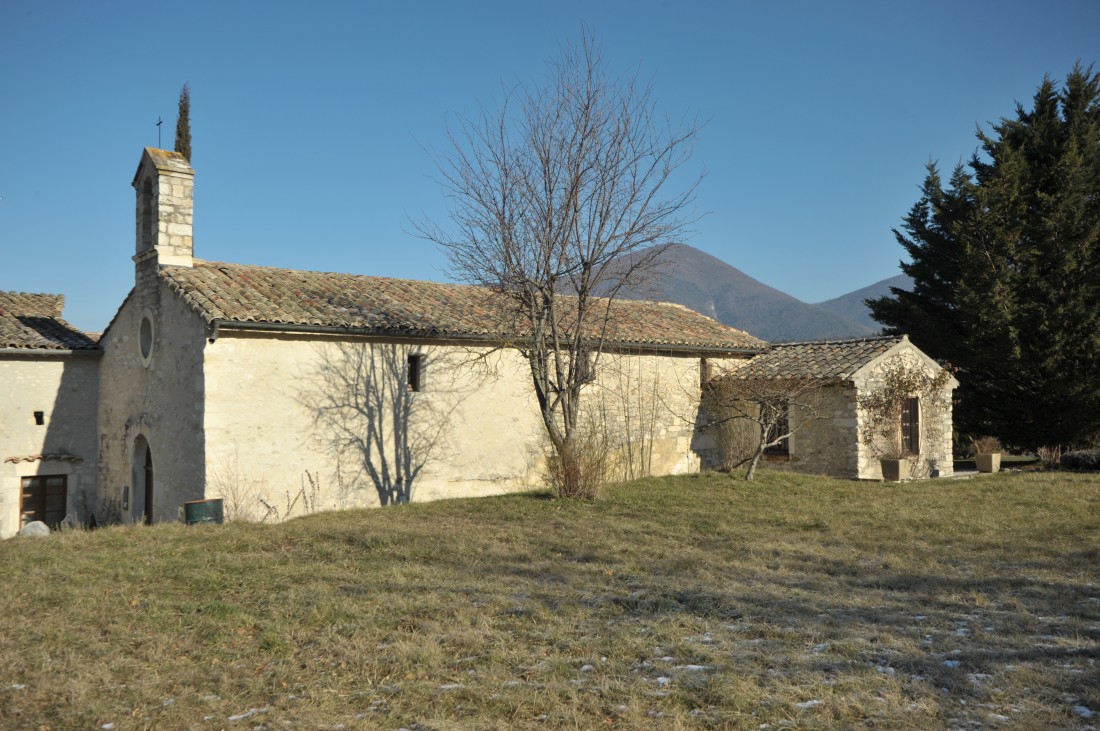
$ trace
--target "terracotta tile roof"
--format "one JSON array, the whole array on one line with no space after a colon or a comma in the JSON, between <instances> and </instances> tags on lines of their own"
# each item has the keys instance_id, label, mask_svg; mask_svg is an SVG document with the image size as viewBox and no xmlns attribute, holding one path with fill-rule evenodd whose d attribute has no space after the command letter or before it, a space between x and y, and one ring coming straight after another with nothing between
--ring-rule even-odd
<instances>
[{"instance_id":1,"label":"terracotta tile roof","mask_svg":"<svg viewBox=\"0 0 1100 731\"><path fill-rule=\"evenodd\" d=\"M206 322L282 324L298 327L334 328L356 333L505 340L516 335L517 330L494 294L481 287L346 274L316 272L201 261L196 259L194 268L171 266L160 269L160 275ZM765 342L676 304L617 300L612 307L609 343L734 350L766 348Z\"/></svg>"},{"instance_id":2,"label":"terracotta tile roof","mask_svg":"<svg viewBox=\"0 0 1100 731\"><path fill-rule=\"evenodd\" d=\"M61 318L64 301L63 295L45 294L32 294L16 292L0 291L0 348L39 350L98 350L97 342L88 335L75 329Z\"/></svg>"},{"instance_id":3,"label":"terracotta tile roof","mask_svg":"<svg viewBox=\"0 0 1100 731\"><path fill-rule=\"evenodd\" d=\"M849 380L858 370L902 341L905 336L884 336L880 337L832 341L803 342L776 344L765 352L755 356L742 368L736 371L735 376L743 378L815 378L843 381Z\"/></svg>"}]
</instances>

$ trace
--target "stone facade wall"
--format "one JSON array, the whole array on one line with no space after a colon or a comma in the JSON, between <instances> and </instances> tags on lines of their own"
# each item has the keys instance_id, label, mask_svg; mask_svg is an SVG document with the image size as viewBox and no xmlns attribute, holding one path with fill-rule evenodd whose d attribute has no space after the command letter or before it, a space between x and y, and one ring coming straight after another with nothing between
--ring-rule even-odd
<instances>
[{"instance_id":1,"label":"stone facade wall","mask_svg":"<svg viewBox=\"0 0 1100 731\"><path fill-rule=\"evenodd\" d=\"M144 455L141 444L148 443L152 456L154 480L152 516L155 521L175 520L182 502L203 498L205 474L203 420L204 396L202 359L206 338L206 324L180 301L155 275L156 258L138 262L138 282L100 342L104 350L100 371L99 437L100 444L99 511L105 520L139 521L144 509L143 473ZM148 357L143 357L143 337L147 337Z\"/></svg>"},{"instance_id":2,"label":"stone facade wall","mask_svg":"<svg viewBox=\"0 0 1100 731\"><path fill-rule=\"evenodd\" d=\"M702 358L659 352L648 354L605 354L599 381L587 390L585 407L590 417L599 419L598 428L606 434L613 453L614 477L625 480L648 476L697 472L710 456L716 445L705 433L706 416L700 406L701 381L714 372L732 370L745 361L737 358Z\"/></svg>"},{"instance_id":3,"label":"stone facade wall","mask_svg":"<svg viewBox=\"0 0 1100 731\"><path fill-rule=\"evenodd\" d=\"M22 500L22 477L41 475L65 475L67 479L67 515L80 522L87 521L94 506L97 473L96 414L98 395L98 353L79 353L65 356L53 354L0 356L0 538L7 538L17 533L21 526ZM34 414L37 410L43 412L43 425L36 425ZM64 459L37 459L42 455L65 455Z\"/></svg>"},{"instance_id":4,"label":"stone facade wall","mask_svg":"<svg viewBox=\"0 0 1100 731\"><path fill-rule=\"evenodd\" d=\"M790 458L786 461L767 462L768 466L804 473L849 478L858 477L858 461L857 406L855 389L849 385L839 384L820 388L815 396L813 407L817 417L793 435L790 440Z\"/></svg>"},{"instance_id":5,"label":"stone facade wall","mask_svg":"<svg viewBox=\"0 0 1100 731\"><path fill-rule=\"evenodd\" d=\"M934 473L940 476L950 476L953 472L952 421L952 391L958 384L951 378L940 399L921 398L920 409L920 454L911 459L911 476L915 478L929 477ZM882 387L882 373L899 360L911 368L918 369L934 377L941 370L940 366L910 343L906 341L866 366L854 378L859 393L869 392ZM881 466L877 452L859 438L859 479L882 480ZM857 435L864 429L869 417L865 410L861 409L858 415Z\"/></svg>"},{"instance_id":6,"label":"stone facade wall","mask_svg":"<svg viewBox=\"0 0 1100 731\"><path fill-rule=\"evenodd\" d=\"M252 519L280 519L309 508L321 510L374 506L392 500L422 500L487 495L536 487L541 482L546 441L526 362L513 350L474 349L456 345L321 338L305 335L252 333L223 329L217 341L205 349L207 495L223 497L233 513ZM692 447L698 398L699 359L649 355L607 355L600 382L586 389L586 413L606 429L620 458L618 467L626 477L625 453L633 454L635 471L665 474L697 470L699 460ZM423 391L409 394L404 370L410 354L423 357ZM410 492L400 477L415 474Z\"/></svg>"}]
</instances>

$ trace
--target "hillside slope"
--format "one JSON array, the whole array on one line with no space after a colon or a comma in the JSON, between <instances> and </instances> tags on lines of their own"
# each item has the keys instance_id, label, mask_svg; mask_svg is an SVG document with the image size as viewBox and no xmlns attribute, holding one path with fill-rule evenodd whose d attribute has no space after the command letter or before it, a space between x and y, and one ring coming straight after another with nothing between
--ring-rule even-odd
<instances>
[{"instance_id":1,"label":"hillside slope","mask_svg":"<svg viewBox=\"0 0 1100 731\"><path fill-rule=\"evenodd\" d=\"M646 286L633 289L627 296L676 302L768 341L789 341L840 338L874 334L879 328L868 326L817 306L805 303L785 293L764 284L717 258L690 246L680 244L670 247L662 256L662 265Z\"/></svg>"},{"instance_id":2,"label":"hillside slope","mask_svg":"<svg viewBox=\"0 0 1100 731\"><path fill-rule=\"evenodd\" d=\"M889 295L891 286L908 291L912 286L912 279L903 273L893 277L885 279L868 286L826 301L818 303L814 306L863 325L877 332L881 329L882 325L871 318L869 310L864 303L865 300Z\"/></svg>"}]
</instances>

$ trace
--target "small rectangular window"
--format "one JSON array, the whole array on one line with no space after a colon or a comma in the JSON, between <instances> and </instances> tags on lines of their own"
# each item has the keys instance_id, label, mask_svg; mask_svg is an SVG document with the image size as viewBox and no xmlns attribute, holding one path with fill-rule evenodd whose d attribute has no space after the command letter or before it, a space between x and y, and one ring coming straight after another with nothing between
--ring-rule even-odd
<instances>
[{"instance_id":1,"label":"small rectangular window","mask_svg":"<svg viewBox=\"0 0 1100 731\"><path fill-rule=\"evenodd\" d=\"M65 518L67 511L67 477L63 475L46 475L44 476L22 477L22 524L34 521L42 521L53 530Z\"/></svg>"},{"instance_id":2,"label":"small rectangular window","mask_svg":"<svg viewBox=\"0 0 1100 731\"><path fill-rule=\"evenodd\" d=\"M44 424L44 411L35 411L33 412L35 424L40 426Z\"/></svg>"},{"instance_id":3,"label":"small rectangular window","mask_svg":"<svg viewBox=\"0 0 1100 731\"><path fill-rule=\"evenodd\" d=\"M408 390L416 392L421 391L423 387L423 373L425 356L421 354L409 354L407 364L407 378Z\"/></svg>"},{"instance_id":4,"label":"small rectangular window","mask_svg":"<svg viewBox=\"0 0 1100 731\"><path fill-rule=\"evenodd\" d=\"M781 435L786 435L789 431L789 407L783 404L781 412L778 415L775 422L769 427L766 437L769 443ZM789 457L790 452L789 437L784 437L779 443L765 448L764 453L766 455L776 457Z\"/></svg>"}]
</instances>

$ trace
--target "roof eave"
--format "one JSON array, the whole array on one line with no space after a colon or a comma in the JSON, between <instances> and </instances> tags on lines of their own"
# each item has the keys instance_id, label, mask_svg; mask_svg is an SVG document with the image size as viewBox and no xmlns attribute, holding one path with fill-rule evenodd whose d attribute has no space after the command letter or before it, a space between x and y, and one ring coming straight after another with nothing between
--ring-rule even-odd
<instances>
[{"instance_id":1,"label":"roof eave","mask_svg":"<svg viewBox=\"0 0 1100 731\"><path fill-rule=\"evenodd\" d=\"M74 349L52 348L30 348L0 347L0 355L31 356L83 356L98 357L102 355L103 351L98 348Z\"/></svg>"},{"instance_id":2,"label":"roof eave","mask_svg":"<svg viewBox=\"0 0 1100 731\"><path fill-rule=\"evenodd\" d=\"M430 339L452 341L478 342L498 345L516 341L499 335L476 333L457 333L426 330L411 330L400 332L376 329L294 323L240 321L216 318L209 320L209 324L218 331L224 329L246 331L304 333L366 337L385 337L415 339ZM681 353L753 355L762 352L761 348L725 345L696 345L635 341L605 341L605 349L618 349L650 352L657 350Z\"/></svg>"}]
</instances>

